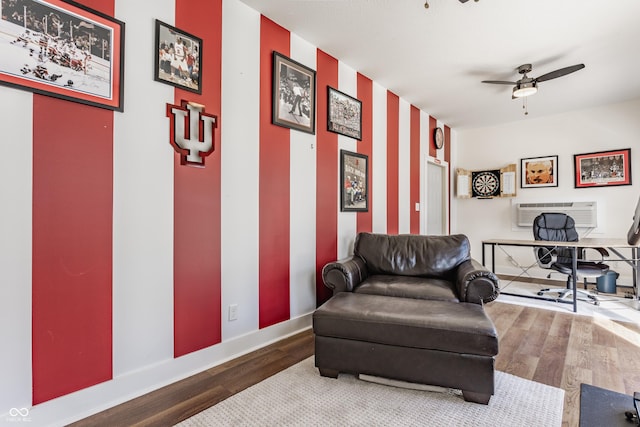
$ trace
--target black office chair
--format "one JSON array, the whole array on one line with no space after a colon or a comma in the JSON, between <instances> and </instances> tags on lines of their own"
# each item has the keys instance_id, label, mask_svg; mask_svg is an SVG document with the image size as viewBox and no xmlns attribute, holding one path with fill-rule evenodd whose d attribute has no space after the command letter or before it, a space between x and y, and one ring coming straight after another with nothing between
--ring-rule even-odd
<instances>
[{"instance_id":1,"label":"black office chair","mask_svg":"<svg viewBox=\"0 0 640 427\"><path fill-rule=\"evenodd\" d=\"M573 218L563 213L542 213L535 218L533 225L534 240L578 242L579 238ZM566 275L567 279L566 288L558 289L542 289L537 294L542 296L545 292L558 293L558 298L563 298L568 295L572 295L572 249L563 247L535 247L534 252L539 266L546 269L551 269ZM577 275L576 280L584 279L584 286L586 290L586 278L597 278L606 274L610 267L602 262L609 254L605 248L592 248L600 254L600 261L584 261L584 249L579 248L577 252L578 257L577 264ZM577 294L584 295L596 305L600 304L597 297L583 290L577 290Z\"/></svg>"}]
</instances>

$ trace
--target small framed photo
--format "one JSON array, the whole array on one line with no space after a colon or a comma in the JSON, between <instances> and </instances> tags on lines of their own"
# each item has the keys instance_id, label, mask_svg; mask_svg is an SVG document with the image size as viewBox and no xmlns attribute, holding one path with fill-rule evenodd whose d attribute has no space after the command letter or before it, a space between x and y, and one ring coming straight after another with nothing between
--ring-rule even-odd
<instances>
[{"instance_id":1,"label":"small framed photo","mask_svg":"<svg viewBox=\"0 0 640 427\"><path fill-rule=\"evenodd\" d=\"M362 140L362 102L350 96L331 87L328 87L328 130L340 134L359 140Z\"/></svg>"},{"instance_id":2,"label":"small framed photo","mask_svg":"<svg viewBox=\"0 0 640 427\"><path fill-rule=\"evenodd\" d=\"M368 195L369 191L368 184L368 156L362 154L341 150L340 153L340 190L341 212L365 212L369 210L368 203Z\"/></svg>"},{"instance_id":3,"label":"small framed photo","mask_svg":"<svg viewBox=\"0 0 640 427\"><path fill-rule=\"evenodd\" d=\"M316 71L313 70L274 51L273 56L273 89L272 98L273 102L272 119L273 124L310 133L315 135L316 81Z\"/></svg>"},{"instance_id":4,"label":"small framed photo","mask_svg":"<svg viewBox=\"0 0 640 427\"><path fill-rule=\"evenodd\" d=\"M123 111L123 84L125 24L107 15L72 1L62 0L29 0L13 1L1 0L0 37L0 84L6 85L41 94L111 110Z\"/></svg>"},{"instance_id":5,"label":"small framed photo","mask_svg":"<svg viewBox=\"0 0 640 427\"><path fill-rule=\"evenodd\" d=\"M521 159L521 188L558 187L558 156L547 156L545 157L525 158Z\"/></svg>"},{"instance_id":6,"label":"small framed photo","mask_svg":"<svg viewBox=\"0 0 640 427\"><path fill-rule=\"evenodd\" d=\"M196 93L201 94L202 90L201 74L202 66L202 49L203 43L202 39L158 20L156 20L155 31L155 71L154 80Z\"/></svg>"},{"instance_id":7,"label":"small framed photo","mask_svg":"<svg viewBox=\"0 0 640 427\"><path fill-rule=\"evenodd\" d=\"M583 188L607 186L631 185L631 157L630 159L631 148L624 149L598 152L574 155L574 166L575 188Z\"/></svg>"}]
</instances>

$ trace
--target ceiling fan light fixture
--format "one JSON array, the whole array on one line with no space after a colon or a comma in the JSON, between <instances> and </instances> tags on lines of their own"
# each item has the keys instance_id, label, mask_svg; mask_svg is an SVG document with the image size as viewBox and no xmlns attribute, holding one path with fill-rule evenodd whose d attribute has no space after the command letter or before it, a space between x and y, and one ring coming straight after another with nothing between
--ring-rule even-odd
<instances>
[{"instance_id":1,"label":"ceiling fan light fixture","mask_svg":"<svg viewBox=\"0 0 640 427\"><path fill-rule=\"evenodd\" d=\"M520 98L530 96L538 92L536 81L521 83L515 86L512 93L513 97Z\"/></svg>"}]
</instances>

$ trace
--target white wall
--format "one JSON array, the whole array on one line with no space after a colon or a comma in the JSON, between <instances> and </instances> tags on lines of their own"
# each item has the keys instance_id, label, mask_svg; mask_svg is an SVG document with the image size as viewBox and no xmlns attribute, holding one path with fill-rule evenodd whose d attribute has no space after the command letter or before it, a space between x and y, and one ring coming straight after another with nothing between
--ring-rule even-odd
<instances>
[{"instance_id":1,"label":"white wall","mask_svg":"<svg viewBox=\"0 0 640 427\"><path fill-rule=\"evenodd\" d=\"M625 238L640 194L640 179L633 176L640 173L640 152L636 149L640 135L640 98L628 102L588 109L537 119L524 118L520 121L499 126L457 131L455 149L452 153L455 166L469 170L497 169L515 163L518 169L517 197L489 199L453 199L454 227L451 231L467 234L472 241L472 257L481 260L481 240L492 238L527 239L532 238L531 229L512 227L512 205L526 202L571 201L596 201L598 205L598 227L590 232L589 237ZM574 178L573 155L631 147L632 185L601 188L574 188ZM520 158L558 155L558 187L520 189ZM513 255L518 264L527 265L535 262L531 248L512 249L508 252ZM519 272L518 268L510 264L507 255L496 249L497 272ZM611 264L612 268L621 273L621 283L629 277L630 269L621 263ZM584 234L588 230L578 230Z\"/></svg>"}]
</instances>

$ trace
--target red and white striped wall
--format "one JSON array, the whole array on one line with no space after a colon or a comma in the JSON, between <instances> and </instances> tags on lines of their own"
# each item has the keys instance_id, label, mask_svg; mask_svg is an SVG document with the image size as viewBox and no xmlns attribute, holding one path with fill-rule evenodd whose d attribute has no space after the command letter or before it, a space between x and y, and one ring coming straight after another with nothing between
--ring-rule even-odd
<instances>
[{"instance_id":1,"label":"red and white striped wall","mask_svg":"<svg viewBox=\"0 0 640 427\"><path fill-rule=\"evenodd\" d=\"M26 408L35 424L65 424L249 351L309 326L311 312L331 295L321 282L320 271L325 263L350 254L356 232L424 233L424 209L416 212L415 205L422 202L424 159L429 155L449 161L450 129L445 126L446 149L434 152L431 136L437 121L396 94L237 0L155 0L153 5L125 0L81 0L82 4L107 13L126 23L125 39L124 112L114 112L0 86L0 143L5 155L0 157L0 197L3 206L0 224L0 343L0 420L14 408ZM310 134L271 125L272 54L275 50L317 71L316 134ZM152 80L155 18L203 38L203 94L193 94ZM185 99L205 105L206 112L218 116L214 151L202 169L182 166L170 143L166 106ZM343 149L369 155L369 212L339 212L339 151ZM363 102L362 142L326 131L327 85L358 98ZM229 306L237 306L237 320L229 320Z\"/></svg>"}]
</instances>

